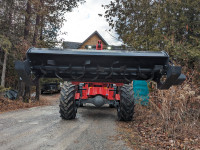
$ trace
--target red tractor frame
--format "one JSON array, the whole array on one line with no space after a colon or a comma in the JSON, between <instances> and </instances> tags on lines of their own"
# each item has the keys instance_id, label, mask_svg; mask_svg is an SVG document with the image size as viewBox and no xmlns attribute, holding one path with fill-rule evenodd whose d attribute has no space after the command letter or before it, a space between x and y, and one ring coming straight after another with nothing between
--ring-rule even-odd
<instances>
[{"instance_id":1,"label":"red tractor frame","mask_svg":"<svg viewBox=\"0 0 200 150\"><path fill-rule=\"evenodd\" d=\"M124 83L114 83L116 84L110 83L104 83L92 82L84 83L76 82L72 82L72 84L78 86L78 88L76 91L75 95L75 99L76 101L80 101L80 106L83 106L83 103L86 103L88 99L91 99L97 97L95 96L100 96L105 99L108 100L107 102L105 101L101 103L97 102L97 104L95 100L92 102L95 106L99 107L101 106L106 103L107 103L112 107L114 106L114 102L120 101L120 95L117 91L117 87L118 88L124 85L122 84Z\"/></svg>"}]
</instances>

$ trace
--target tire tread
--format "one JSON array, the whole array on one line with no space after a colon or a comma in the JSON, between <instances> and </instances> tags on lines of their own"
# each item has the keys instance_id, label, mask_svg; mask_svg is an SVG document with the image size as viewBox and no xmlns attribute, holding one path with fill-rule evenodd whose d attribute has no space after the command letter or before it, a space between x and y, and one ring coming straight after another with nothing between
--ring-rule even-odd
<instances>
[{"instance_id":1,"label":"tire tread","mask_svg":"<svg viewBox=\"0 0 200 150\"><path fill-rule=\"evenodd\" d=\"M69 120L74 119L76 116L76 108L77 110L76 106L74 96L75 98L75 85L73 85L69 82L65 82L62 88L61 88L60 105L59 104L60 110L60 115L62 119Z\"/></svg>"},{"instance_id":2,"label":"tire tread","mask_svg":"<svg viewBox=\"0 0 200 150\"><path fill-rule=\"evenodd\" d=\"M131 85L125 84L125 85L121 87L120 102L120 106L118 108L118 120L123 121L131 121L133 117L134 111L134 94L133 89Z\"/></svg>"}]
</instances>

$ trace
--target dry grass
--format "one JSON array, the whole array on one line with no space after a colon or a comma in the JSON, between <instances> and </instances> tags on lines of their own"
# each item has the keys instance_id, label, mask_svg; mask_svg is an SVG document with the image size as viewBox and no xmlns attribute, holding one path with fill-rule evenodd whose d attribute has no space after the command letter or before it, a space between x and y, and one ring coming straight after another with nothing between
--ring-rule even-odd
<instances>
[{"instance_id":1,"label":"dry grass","mask_svg":"<svg viewBox=\"0 0 200 150\"><path fill-rule=\"evenodd\" d=\"M150 98L150 105L147 107L136 105L134 119L131 123L119 123L119 132L121 133L121 137L133 148L138 149L200 149L200 88L198 85L191 82L191 78L189 78L184 84L180 86L172 87L168 90L156 90L151 93Z\"/></svg>"},{"instance_id":2,"label":"dry grass","mask_svg":"<svg viewBox=\"0 0 200 150\"><path fill-rule=\"evenodd\" d=\"M28 103L25 103L21 100L23 99L15 100L15 101L7 99L8 98L0 97L0 113L10 111L21 109L34 107L41 106L51 105L55 103L58 99L59 98L59 94L55 94L53 95L43 95L40 97L40 101L36 101L32 100Z\"/></svg>"}]
</instances>

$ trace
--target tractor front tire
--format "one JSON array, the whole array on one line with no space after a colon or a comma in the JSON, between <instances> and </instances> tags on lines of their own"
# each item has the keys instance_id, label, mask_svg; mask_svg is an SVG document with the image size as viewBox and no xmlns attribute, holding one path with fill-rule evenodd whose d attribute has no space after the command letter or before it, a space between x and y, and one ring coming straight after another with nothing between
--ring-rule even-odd
<instances>
[{"instance_id":1,"label":"tractor front tire","mask_svg":"<svg viewBox=\"0 0 200 150\"><path fill-rule=\"evenodd\" d=\"M62 88L61 88L60 105L59 104L60 110L60 114L62 119L68 120L75 119L77 111L77 109L75 101L75 93L76 89L74 84L73 86L70 82L65 82Z\"/></svg>"},{"instance_id":2,"label":"tractor front tire","mask_svg":"<svg viewBox=\"0 0 200 150\"><path fill-rule=\"evenodd\" d=\"M129 85L125 84L125 85L121 87L120 94L120 104L117 109L118 115L118 120L121 121L131 121L133 117L134 111L134 94L132 85Z\"/></svg>"}]
</instances>

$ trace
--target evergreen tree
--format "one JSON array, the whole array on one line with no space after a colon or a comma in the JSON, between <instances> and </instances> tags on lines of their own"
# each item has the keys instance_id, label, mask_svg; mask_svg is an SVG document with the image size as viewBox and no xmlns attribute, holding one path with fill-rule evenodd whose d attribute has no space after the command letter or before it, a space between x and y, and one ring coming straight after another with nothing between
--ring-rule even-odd
<instances>
[{"instance_id":1,"label":"evergreen tree","mask_svg":"<svg viewBox=\"0 0 200 150\"><path fill-rule=\"evenodd\" d=\"M105 5L104 8L106 9L105 13L105 17L109 24L111 28L115 30L119 34L119 38L123 40L125 44L133 47L137 50L165 50L175 59L180 63L186 64L189 63L191 67L194 62L199 61L200 57L200 0L160 0L151 1L151 0L115 0L111 1L109 5Z\"/></svg>"}]
</instances>

